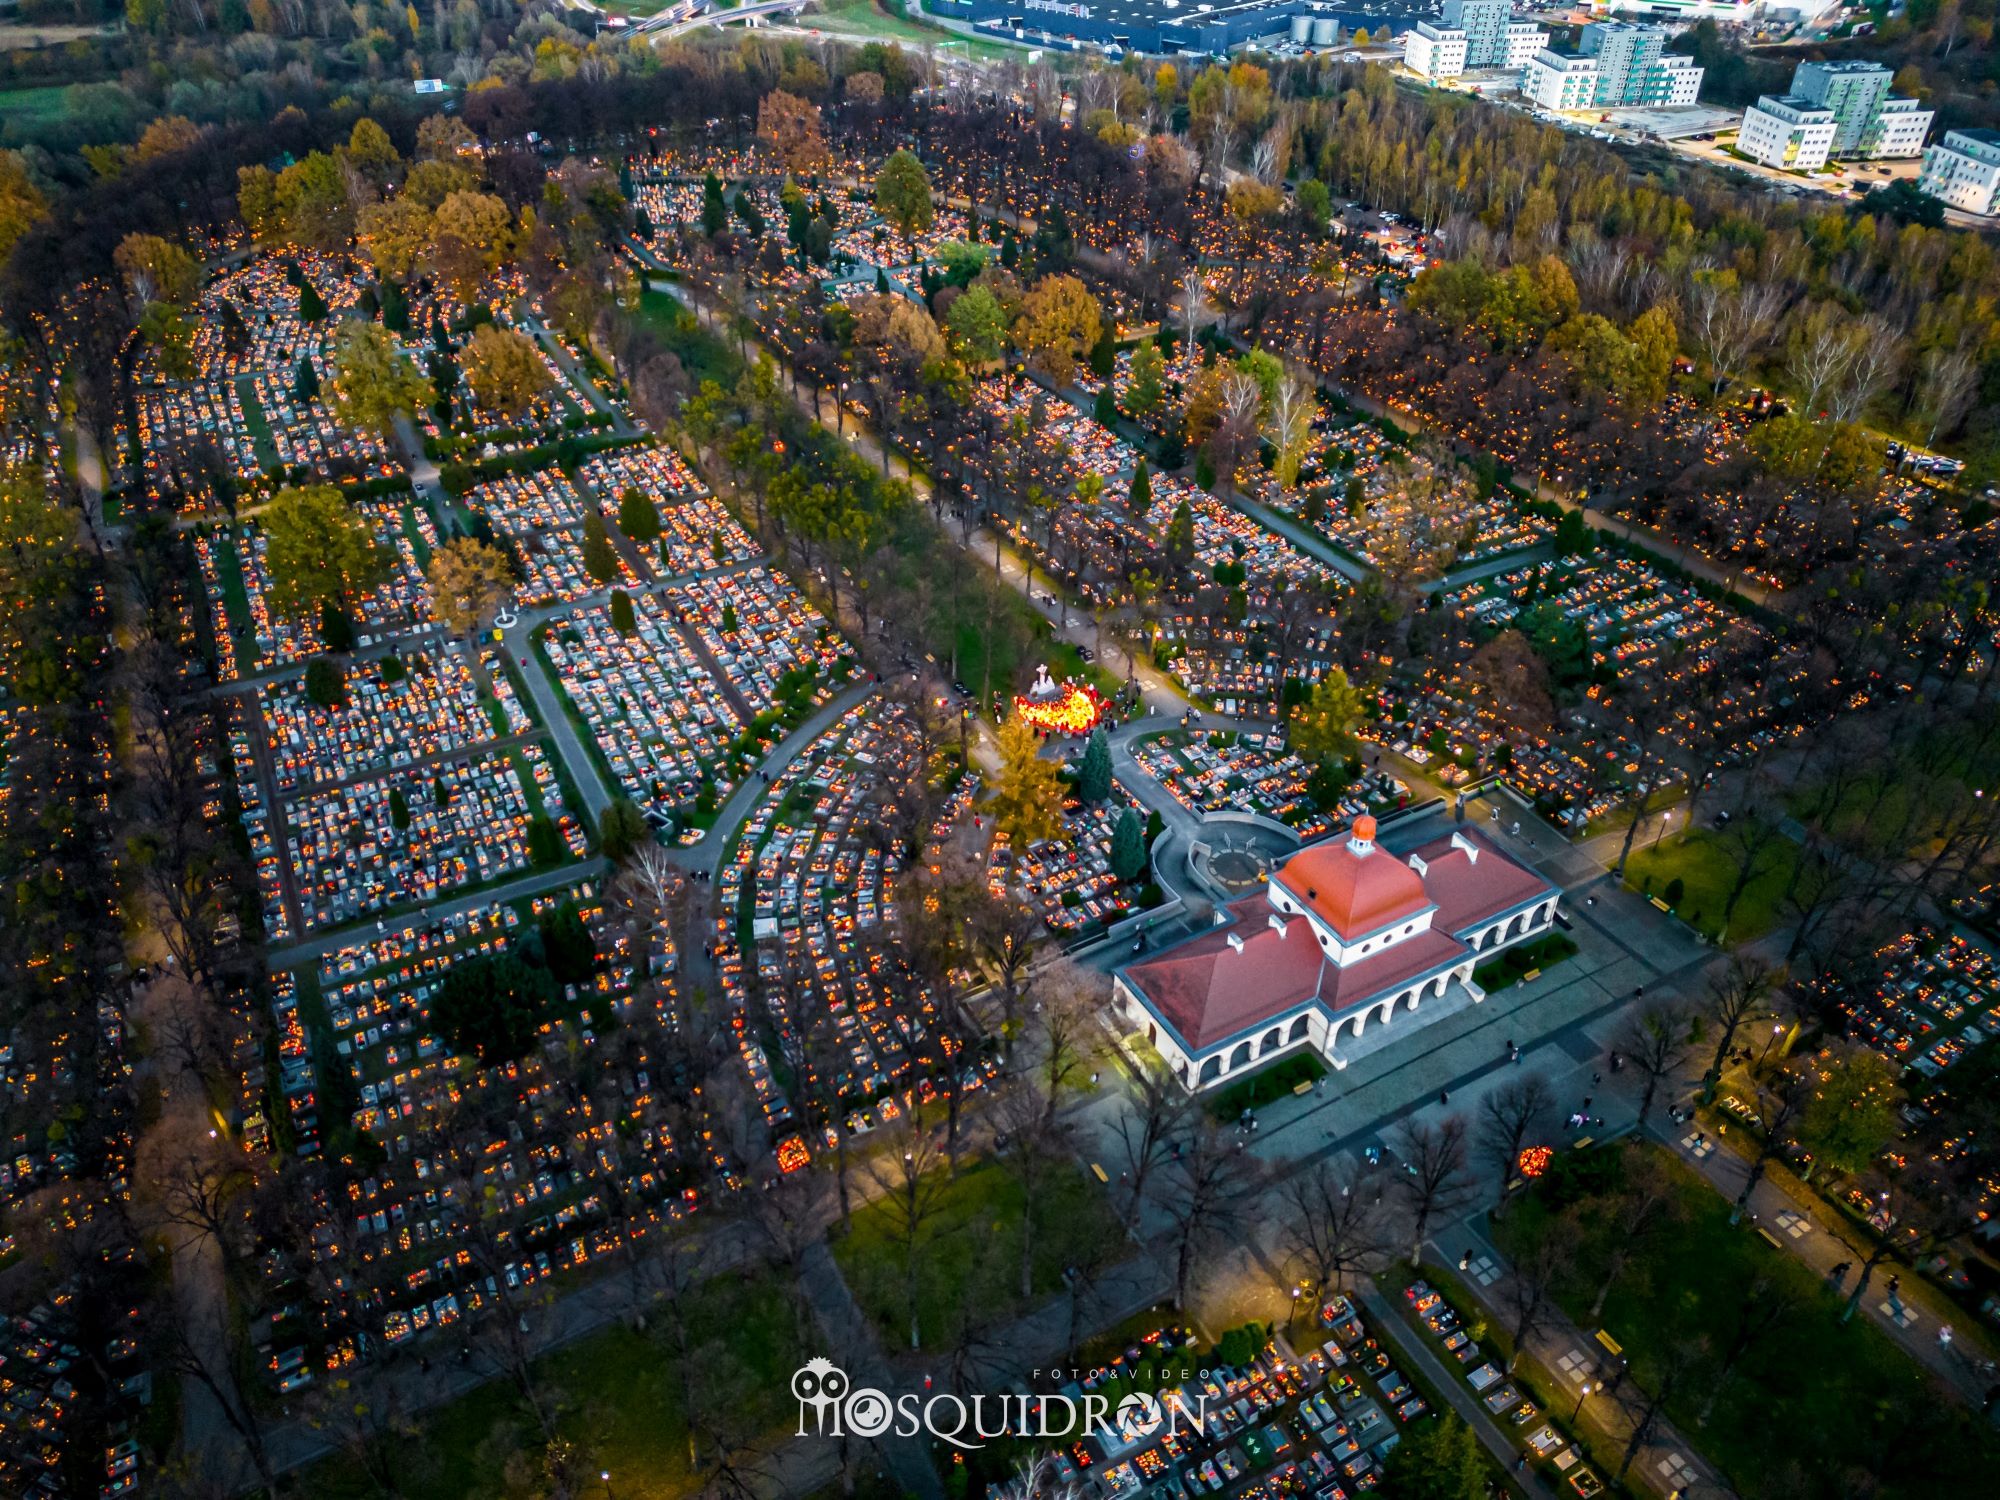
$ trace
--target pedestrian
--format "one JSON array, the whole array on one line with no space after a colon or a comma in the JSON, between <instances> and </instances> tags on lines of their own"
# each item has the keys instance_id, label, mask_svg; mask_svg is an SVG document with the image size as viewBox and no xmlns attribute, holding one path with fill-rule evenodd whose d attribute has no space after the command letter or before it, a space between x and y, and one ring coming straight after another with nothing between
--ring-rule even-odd
<instances>
[{"instance_id":1,"label":"pedestrian","mask_svg":"<svg viewBox=\"0 0 2000 1500\"><path fill-rule=\"evenodd\" d=\"M1593 1087L1597 1086L1601 1084L1602 1074L1599 1072L1593 1072L1592 1079L1592 1083Z\"/></svg>"},{"instance_id":2,"label":"pedestrian","mask_svg":"<svg viewBox=\"0 0 2000 1500\"><path fill-rule=\"evenodd\" d=\"M1470 1255L1469 1249L1461 1255L1458 1264L1459 1271L1464 1272L1469 1271Z\"/></svg>"},{"instance_id":3,"label":"pedestrian","mask_svg":"<svg viewBox=\"0 0 2000 1500\"><path fill-rule=\"evenodd\" d=\"M1593 1096L1587 1095L1583 1097L1582 1106L1582 1110L1586 1113L1588 1112L1592 1103Z\"/></svg>"},{"instance_id":4,"label":"pedestrian","mask_svg":"<svg viewBox=\"0 0 2000 1500\"><path fill-rule=\"evenodd\" d=\"M1439 1101L1440 1106L1448 1105L1448 1090L1441 1089L1439 1095Z\"/></svg>"},{"instance_id":5,"label":"pedestrian","mask_svg":"<svg viewBox=\"0 0 2000 1500\"><path fill-rule=\"evenodd\" d=\"M1939 1329L1938 1340L1941 1348L1948 1350L1953 1338L1953 1330L1951 1325L1945 1324Z\"/></svg>"}]
</instances>

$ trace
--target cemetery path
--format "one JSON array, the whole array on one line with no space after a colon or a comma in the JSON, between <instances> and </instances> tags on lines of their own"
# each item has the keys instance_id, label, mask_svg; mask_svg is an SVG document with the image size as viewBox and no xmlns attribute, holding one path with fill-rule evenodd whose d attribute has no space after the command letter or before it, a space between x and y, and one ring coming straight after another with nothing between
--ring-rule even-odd
<instances>
[{"instance_id":1,"label":"cemetery path","mask_svg":"<svg viewBox=\"0 0 2000 1500\"><path fill-rule=\"evenodd\" d=\"M671 847L668 852L678 864L712 873L720 868L740 826L770 792L769 782L853 707L870 696L878 686L871 677L863 677L826 702L786 737L734 790L719 810L714 823L699 844Z\"/></svg>"},{"instance_id":2,"label":"cemetery path","mask_svg":"<svg viewBox=\"0 0 2000 1500\"><path fill-rule=\"evenodd\" d=\"M605 873L610 868L607 860L599 856L534 872L506 882L424 906L417 912L401 913L383 920L399 924L414 920L434 921L462 912L539 895ZM352 924L285 946L269 950L269 967L274 971L298 966L374 933L372 923Z\"/></svg>"},{"instance_id":3,"label":"cemetery path","mask_svg":"<svg viewBox=\"0 0 2000 1500\"><path fill-rule=\"evenodd\" d=\"M806 1254L801 1281L816 1322L830 1347L840 1351L850 1390L866 1386L882 1392L893 1392L897 1386L867 1318L855 1302L826 1243L816 1242ZM874 1440L904 1493L926 1500L943 1500L944 1492L920 1438L897 1436L893 1430Z\"/></svg>"},{"instance_id":4,"label":"cemetery path","mask_svg":"<svg viewBox=\"0 0 2000 1500\"><path fill-rule=\"evenodd\" d=\"M530 635L536 624L535 616L524 615L502 633L506 648L522 678L538 718L551 735L564 766L583 801L593 828L614 797L606 787L596 762L569 713L561 690L552 682L539 653L533 647Z\"/></svg>"}]
</instances>

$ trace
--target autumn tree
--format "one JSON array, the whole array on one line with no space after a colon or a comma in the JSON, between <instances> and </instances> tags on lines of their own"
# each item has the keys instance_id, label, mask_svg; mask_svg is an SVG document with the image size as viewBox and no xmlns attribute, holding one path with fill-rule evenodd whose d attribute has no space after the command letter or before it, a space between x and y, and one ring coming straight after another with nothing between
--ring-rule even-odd
<instances>
[{"instance_id":1,"label":"autumn tree","mask_svg":"<svg viewBox=\"0 0 2000 1500\"><path fill-rule=\"evenodd\" d=\"M1061 810L1067 792L1058 765L1040 756L1041 744L1036 732L1019 714L1004 721L997 732L1000 765L990 805L996 828L1007 835L1015 851L1023 854L1030 844L1057 837L1063 832Z\"/></svg>"},{"instance_id":2,"label":"autumn tree","mask_svg":"<svg viewBox=\"0 0 2000 1500\"><path fill-rule=\"evenodd\" d=\"M460 365L475 403L481 409L514 419L526 413L555 383L547 362L534 339L524 332L488 323L474 331L460 356Z\"/></svg>"},{"instance_id":3,"label":"autumn tree","mask_svg":"<svg viewBox=\"0 0 2000 1500\"><path fill-rule=\"evenodd\" d=\"M425 577L432 614L452 632L470 637L512 597L516 582L511 563L499 549L473 538L461 537L448 542L434 553Z\"/></svg>"},{"instance_id":4,"label":"autumn tree","mask_svg":"<svg viewBox=\"0 0 2000 1500\"><path fill-rule=\"evenodd\" d=\"M394 336L377 324L352 320L345 323L333 339L331 387L335 412L346 426L387 436L393 434L397 417L412 418L431 405L434 397L432 385L399 346Z\"/></svg>"},{"instance_id":5,"label":"autumn tree","mask_svg":"<svg viewBox=\"0 0 2000 1500\"><path fill-rule=\"evenodd\" d=\"M1102 331L1101 307L1076 276L1064 274L1044 277L1026 296L1014 329L1016 341L1028 351L1036 366L1058 385L1068 385L1075 377L1077 362L1100 338Z\"/></svg>"},{"instance_id":6,"label":"autumn tree","mask_svg":"<svg viewBox=\"0 0 2000 1500\"><path fill-rule=\"evenodd\" d=\"M809 176L824 170L832 158L822 134L820 108L808 101L781 89L774 89L764 96L759 106L757 130L758 140L777 157L789 174Z\"/></svg>"},{"instance_id":7,"label":"autumn tree","mask_svg":"<svg viewBox=\"0 0 2000 1500\"><path fill-rule=\"evenodd\" d=\"M368 523L351 509L332 485L282 489L258 517L265 539L265 565L271 576L270 600L280 613L294 619L308 619L328 607L344 612L349 602L388 577L390 558Z\"/></svg>"},{"instance_id":8,"label":"autumn tree","mask_svg":"<svg viewBox=\"0 0 2000 1500\"><path fill-rule=\"evenodd\" d=\"M434 234L427 258L430 266L462 300L474 300L487 275L511 257L513 251L512 218L504 200L491 194L464 190L450 192L436 208Z\"/></svg>"},{"instance_id":9,"label":"autumn tree","mask_svg":"<svg viewBox=\"0 0 2000 1500\"><path fill-rule=\"evenodd\" d=\"M412 195L402 194L392 199L366 205L357 214L357 237L377 275L387 281L404 282L429 250L436 237L435 215Z\"/></svg>"}]
</instances>

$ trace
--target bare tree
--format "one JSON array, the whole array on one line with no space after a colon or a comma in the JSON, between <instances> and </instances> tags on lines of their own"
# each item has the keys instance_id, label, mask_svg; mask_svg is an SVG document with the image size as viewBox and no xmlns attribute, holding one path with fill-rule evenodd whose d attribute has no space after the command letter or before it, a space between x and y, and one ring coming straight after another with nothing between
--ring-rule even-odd
<instances>
[{"instance_id":1,"label":"bare tree","mask_svg":"<svg viewBox=\"0 0 2000 1500\"><path fill-rule=\"evenodd\" d=\"M1234 1144L1214 1122L1203 1119L1177 1143L1178 1153L1164 1176L1157 1204L1171 1218L1175 1265L1174 1307L1185 1308L1190 1284L1201 1265L1218 1244L1237 1239L1249 1223L1260 1185L1258 1162Z\"/></svg>"},{"instance_id":2,"label":"bare tree","mask_svg":"<svg viewBox=\"0 0 2000 1500\"><path fill-rule=\"evenodd\" d=\"M1611 1291L1617 1287L1648 1236L1674 1218L1679 1208L1674 1183L1658 1155L1642 1147L1626 1149L1621 1187L1611 1207L1614 1234L1609 1237L1607 1261L1588 1317L1599 1318Z\"/></svg>"},{"instance_id":3,"label":"bare tree","mask_svg":"<svg viewBox=\"0 0 2000 1500\"><path fill-rule=\"evenodd\" d=\"M1651 1442L1666 1407L1685 1385L1692 1380L1706 1363L1708 1351L1704 1340L1695 1340L1671 1344L1655 1366L1653 1387L1648 1391L1629 1382L1625 1389L1635 1392L1626 1409L1633 1425L1616 1478L1621 1483L1635 1458Z\"/></svg>"},{"instance_id":4,"label":"bare tree","mask_svg":"<svg viewBox=\"0 0 2000 1500\"><path fill-rule=\"evenodd\" d=\"M1760 1275L1741 1287L1727 1340L1723 1345L1715 1370L1704 1374L1708 1390L1696 1419L1696 1426L1705 1426L1733 1370L1753 1349L1798 1320L1803 1310L1787 1288L1771 1277Z\"/></svg>"},{"instance_id":5,"label":"bare tree","mask_svg":"<svg viewBox=\"0 0 2000 1500\"><path fill-rule=\"evenodd\" d=\"M1057 1113L1101 1057L1102 1035L1095 1016L1106 995L1103 976L1066 959L1051 964L1035 976L1030 992L1035 999L1025 1038L1027 1056L1023 1059L1039 1099L1040 1116L1035 1126L1044 1137L1052 1131Z\"/></svg>"},{"instance_id":6,"label":"bare tree","mask_svg":"<svg viewBox=\"0 0 2000 1500\"><path fill-rule=\"evenodd\" d=\"M421 1487L436 1469L435 1456L421 1438L421 1429L412 1411L394 1387L392 1371L383 1365L363 1362L329 1381L307 1408L306 1421L351 1458L386 1500L400 1500L409 1485Z\"/></svg>"},{"instance_id":7,"label":"bare tree","mask_svg":"<svg viewBox=\"0 0 2000 1500\"><path fill-rule=\"evenodd\" d=\"M1002 1002L1002 1046L1012 1046L1024 978L1044 927L1036 907L1021 898L1010 886L975 909L972 936L978 955L991 966L998 981Z\"/></svg>"},{"instance_id":8,"label":"bare tree","mask_svg":"<svg viewBox=\"0 0 2000 1500\"><path fill-rule=\"evenodd\" d=\"M901 1263L912 1350L921 1348L921 1276L933 1221L940 1210L949 1173L931 1130L914 1110L906 1112L887 1149L878 1155L870 1169Z\"/></svg>"},{"instance_id":9,"label":"bare tree","mask_svg":"<svg viewBox=\"0 0 2000 1500\"><path fill-rule=\"evenodd\" d=\"M1182 1084L1165 1066L1151 1066L1140 1070L1129 1100L1119 1113L1115 1124L1125 1165L1121 1173L1127 1197L1121 1214L1127 1234L1134 1232L1152 1173L1167 1157L1173 1141L1178 1137L1196 1106Z\"/></svg>"},{"instance_id":10,"label":"bare tree","mask_svg":"<svg viewBox=\"0 0 2000 1500\"><path fill-rule=\"evenodd\" d=\"M1391 1146L1405 1169L1394 1180L1408 1223L1411 1266L1417 1266L1433 1223L1465 1208L1472 1190L1467 1170L1467 1123L1462 1115L1453 1114L1436 1123L1414 1119L1399 1127Z\"/></svg>"},{"instance_id":11,"label":"bare tree","mask_svg":"<svg viewBox=\"0 0 2000 1500\"><path fill-rule=\"evenodd\" d=\"M1704 272L1693 279L1685 305L1688 318L1687 336L1696 352L1709 366L1712 395L1719 395L1769 342L1784 297L1777 287L1758 281L1742 287L1731 279Z\"/></svg>"},{"instance_id":12,"label":"bare tree","mask_svg":"<svg viewBox=\"0 0 2000 1500\"><path fill-rule=\"evenodd\" d=\"M1886 320L1866 315L1858 320L1853 336L1859 342L1854 356L1828 392L1829 414L1836 423L1851 424L1860 421L1878 396L1892 384L1903 361L1903 342Z\"/></svg>"},{"instance_id":13,"label":"bare tree","mask_svg":"<svg viewBox=\"0 0 2000 1500\"><path fill-rule=\"evenodd\" d=\"M1860 352L1861 328L1846 310L1828 302L1812 303L1795 314L1785 368L1793 388L1798 392L1806 417L1817 421L1828 408L1831 393L1845 382Z\"/></svg>"},{"instance_id":14,"label":"bare tree","mask_svg":"<svg viewBox=\"0 0 2000 1500\"><path fill-rule=\"evenodd\" d=\"M1575 1224L1560 1219L1545 1228L1525 1254L1518 1256L1498 1290L1512 1348L1506 1368L1511 1373L1532 1340L1548 1325L1555 1310L1555 1288L1574 1268Z\"/></svg>"},{"instance_id":15,"label":"bare tree","mask_svg":"<svg viewBox=\"0 0 2000 1500\"><path fill-rule=\"evenodd\" d=\"M1748 955L1735 954L1723 970L1709 978L1703 1010L1706 1018L1717 1030L1717 1044L1704 1081L1710 1090L1720 1077L1730 1049L1739 1030L1760 1020L1769 1011L1769 995L1775 977L1768 965Z\"/></svg>"},{"instance_id":16,"label":"bare tree","mask_svg":"<svg viewBox=\"0 0 2000 1500\"><path fill-rule=\"evenodd\" d=\"M1200 266L1189 266L1174 304L1182 322L1184 347L1191 350L1201 330L1214 315L1215 310L1209 296Z\"/></svg>"},{"instance_id":17,"label":"bare tree","mask_svg":"<svg viewBox=\"0 0 2000 1500\"><path fill-rule=\"evenodd\" d=\"M829 1185L825 1175L809 1167L780 1174L767 1190L755 1195L749 1210L749 1221L774 1262L784 1273L784 1279L792 1294L795 1333L802 1348L811 1342L811 1309L804 1293L805 1263L809 1252L826 1234Z\"/></svg>"},{"instance_id":18,"label":"bare tree","mask_svg":"<svg viewBox=\"0 0 2000 1500\"><path fill-rule=\"evenodd\" d=\"M1372 1179L1360 1180L1352 1169L1344 1170L1323 1159L1283 1176L1278 1193L1281 1214L1280 1241L1288 1263L1323 1296L1328 1289L1343 1290L1348 1277L1367 1273L1387 1250L1388 1242L1381 1188Z\"/></svg>"},{"instance_id":19,"label":"bare tree","mask_svg":"<svg viewBox=\"0 0 2000 1500\"><path fill-rule=\"evenodd\" d=\"M1621 1049L1645 1080L1636 1122L1643 1130L1660 1087L1678 1070L1690 1051L1689 1024L1685 1011L1676 1004L1655 1000L1630 1017L1621 1033Z\"/></svg>"},{"instance_id":20,"label":"bare tree","mask_svg":"<svg viewBox=\"0 0 2000 1500\"><path fill-rule=\"evenodd\" d=\"M1931 349L1922 356L1914 409L1927 423L1926 447L1933 445L1941 435L1949 435L1969 411L1978 391L1979 371L1977 362L1962 349Z\"/></svg>"},{"instance_id":21,"label":"bare tree","mask_svg":"<svg viewBox=\"0 0 2000 1500\"><path fill-rule=\"evenodd\" d=\"M1512 1183L1517 1180L1521 1153L1549 1122L1554 1105L1553 1091L1543 1075L1531 1074L1499 1086L1479 1101L1478 1147L1497 1173L1500 1190L1500 1208L1504 1208Z\"/></svg>"}]
</instances>

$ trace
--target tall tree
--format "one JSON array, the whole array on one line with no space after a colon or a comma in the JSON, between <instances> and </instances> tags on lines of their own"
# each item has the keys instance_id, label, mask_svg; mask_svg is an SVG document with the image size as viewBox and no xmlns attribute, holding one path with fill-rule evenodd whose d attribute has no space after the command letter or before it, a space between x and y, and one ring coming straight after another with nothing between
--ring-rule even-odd
<instances>
[{"instance_id":1,"label":"tall tree","mask_svg":"<svg viewBox=\"0 0 2000 1500\"><path fill-rule=\"evenodd\" d=\"M329 485L280 490L258 518L265 537L265 564L272 578L271 602L282 613L293 619L312 619L328 606L345 612L350 602L388 578L391 558L366 521L350 509L337 490Z\"/></svg>"},{"instance_id":2,"label":"tall tree","mask_svg":"<svg viewBox=\"0 0 2000 1500\"><path fill-rule=\"evenodd\" d=\"M430 382L402 352L392 334L378 324L349 319L335 336L332 352L332 388L335 412L346 426L387 436L393 434L397 417L410 419L430 407L435 396Z\"/></svg>"},{"instance_id":3,"label":"tall tree","mask_svg":"<svg viewBox=\"0 0 2000 1500\"><path fill-rule=\"evenodd\" d=\"M1041 744L1035 730L1017 715L1003 722L997 733L1000 766L989 805L997 828L1007 835L1018 859L1024 857L1030 844L1058 837L1063 831L1061 811L1067 793L1057 764L1040 756Z\"/></svg>"},{"instance_id":4,"label":"tall tree","mask_svg":"<svg viewBox=\"0 0 2000 1500\"><path fill-rule=\"evenodd\" d=\"M1414 1119L1399 1127L1391 1146L1405 1169L1393 1179L1404 1208L1409 1237L1409 1263L1414 1267L1420 1263L1422 1248L1435 1222L1459 1211L1469 1199L1472 1189L1467 1170L1467 1125L1463 1116L1452 1114L1438 1122Z\"/></svg>"},{"instance_id":5,"label":"tall tree","mask_svg":"<svg viewBox=\"0 0 2000 1500\"><path fill-rule=\"evenodd\" d=\"M929 178L920 160L908 150L899 148L886 159L876 177L874 195L875 206L903 237L910 252L914 256L914 237L930 228L935 218Z\"/></svg>"},{"instance_id":6,"label":"tall tree","mask_svg":"<svg viewBox=\"0 0 2000 1500\"><path fill-rule=\"evenodd\" d=\"M476 632L512 597L517 582L506 554L486 543L468 537L452 539L433 554L425 579L432 614L452 632L469 637Z\"/></svg>"},{"instance_id":7,"label":"tall tree","mask_svg":"<svg viewBox=\"0 0 2000 1500\"><path fill-rule=\"evenodd\" d=\"M1554 1095L1546 1079L1538 1073L1501 1084L1481 1099L1479 1109L1478 1146L1498 1176L1501 1210L1505 1207L1511 1184L1517 1179L1521 1154L1553 1119Z\"/></svg>"},{"instance_id":8,"label":"tall tree","mask_svg":"<svg viewBox=\"0 0 2000 1500\"><path fill-rule=\"evenodd\" d=\"M482 409L509 418L519 418L554 385L554 377L537 342L526 333L486 323L474 331L460 355L460 364L475 404Z\"/></svg>"}]
</instances>

